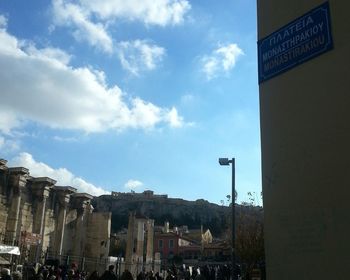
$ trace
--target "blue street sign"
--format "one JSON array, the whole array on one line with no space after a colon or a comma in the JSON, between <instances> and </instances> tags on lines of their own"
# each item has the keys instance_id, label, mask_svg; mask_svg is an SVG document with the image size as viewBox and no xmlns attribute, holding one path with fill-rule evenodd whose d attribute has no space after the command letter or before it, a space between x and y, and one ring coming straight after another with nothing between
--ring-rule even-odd
<instances>
[{"instance_id":1,"label":"blue street sign","mask_svg":"<svg viewBox=\"0 0 350 280\"><path fill-rule=\"evenodd\" d=\"M259 79L259 84L292 68L300 64L332 49L333 45L331 30L329 2L326 2L293 21L266 37L258 41L258 57Z\"/></svg>"}]
</instances>

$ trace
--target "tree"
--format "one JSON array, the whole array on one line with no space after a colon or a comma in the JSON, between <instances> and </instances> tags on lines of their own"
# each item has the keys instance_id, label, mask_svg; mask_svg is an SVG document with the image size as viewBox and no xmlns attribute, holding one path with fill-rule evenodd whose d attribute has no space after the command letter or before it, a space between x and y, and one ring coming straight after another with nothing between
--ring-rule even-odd
<instances>
[{"instance_id":1,"label":"tree","mask_svg":"<svg viewBox=\"0 0 350 280\"><path fill-rule=\"evenodd\" d=\"M244 264L245 279L249 279L251 273L255 265L265 262L264 239L263 209L263 208L257 205L256 204L256 198L253 194L249 192L248 194L250 202L242 204L241 209L238 216L236 230L236 253L242 264Z\"/></svg>"},{"instance_id":2,"label":"tree","mask_svg":"<svg viewBox=\"0 0 350 280\"><path fill-rule=\"evenodd\" d=\"M243 202L240 204L236 204L236 220L235 251L237 259L242 265L242 271L245 276L243 279L250 279L250 275L255 265L263 263L265 259L264 244L264 235L263 212L263 208L259 204L259 200L254 192L248 192L248 202ZM231 237L232 230L230 226L225 232L225 238L229 244L232 244ZM227 225L230 225L231 221L231 212L227 217Z\"/></svg>"},{"instance_id":3,"label":"tree","mask_svg":"<svg viewBox=\"0 0 350 280\"><path fill-rule=\"evenodd\" d=\"M248 214L244 214L240 216L237 224L236 233L236 253L242 264L244 264L246 274L249 275L254 267L258 264L264 262L265 258L264 247L264 227L262 221L260 221L253 215Z\"/></svg>"}]
</instances>

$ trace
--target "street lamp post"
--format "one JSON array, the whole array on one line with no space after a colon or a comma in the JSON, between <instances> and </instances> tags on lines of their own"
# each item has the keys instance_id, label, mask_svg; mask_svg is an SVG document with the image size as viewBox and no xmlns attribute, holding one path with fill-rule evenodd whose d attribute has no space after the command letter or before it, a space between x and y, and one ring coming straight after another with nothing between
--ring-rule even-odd
<instances>
[{"instance_id":1,"label":"street lamp post","mask_svg":"<svg viewBox=\"0 0 350 280\"><path fill-rule=\"evenodd\" d=\"M231 252L232 264L232 280L238 280L236 279L235 268L235 157L230 160L227 158L219 158L219 164L228 166L231 162L232 168L232 197L231 195L232 202L231 206L232 214L232 248Z\"/></svg>"}]
</instances>

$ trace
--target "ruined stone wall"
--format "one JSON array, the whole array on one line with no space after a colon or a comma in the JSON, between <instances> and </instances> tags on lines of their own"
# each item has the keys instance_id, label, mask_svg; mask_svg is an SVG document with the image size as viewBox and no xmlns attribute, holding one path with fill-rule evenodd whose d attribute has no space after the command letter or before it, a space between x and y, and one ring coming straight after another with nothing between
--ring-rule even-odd
<instances>
[{"instance_id":1,"label":"ruined stone wall","mask_svg":"<svg viewBox=\"0 0 350 280\"><path fill-rule=\"evenodd\" d=\"M28 201L23 201L21 205L20 217L20 221L21 227L20 231L23 231L32 232L33 228L33 212L32 203Z\"/></svg>"},{"instance_id":2,"label":"ruined stone wall","mask_svg":"<svg viewBox=\"0 0 350 280\"><path fill-rule=\"evenodd\" d=\"M6 206L7 202L6 196L2 195L0 195L0 235L1 235L5 234L4 230L6 227L7 218L8 214L8 207Z\"/></svg>"},{"instance_id":3,"label":"ruined stone wall","mask_svg":"<svg viewBox=\"0 0 350 280\"><path fill-rule=\"evenodd\" d=\"M17 261L22 262L43 262L45 257L62 259L67 256L75 256L78 261L88 257L98 259L108 257L111 220L111 213L94 213L91 204L92 195L84 193L77 193L75 188L68 186L55 186L56 181L46 177L31 177L28 169L21 167L10 168L6 166L6 161L0 159L0 244L20 246L21 256Z\"/></svg>"},{"instance_id":4,"label":"ruined stone wall","mask_svg":"<svg viewBox=\"0 0 350 280\"><path fill-rule=\"evenodd\" d=\"M76 237L76 233L75 229L76 227L77 211L76 209L72 209L67 213L66 220L65 225L66 225L64 238L64 242L63 255L73 255L73 242L77 242Z\"/></svg>"},{"instance_id":5,"label":"ruined stone wall","mask_svg":"<svg viewBox=\"0 0 350 280\"><path fill-rule=\"evenodd\" d=\"M44 233L43 238L43 246L44 248L48 248L53 246L56 235L55 236L56 231L55 231L57 227L56 223L56 219L54 215L54 210L49 208L49 209L46 210L45 217Z\"/></svg>"},{"instance_id":6,"label":"ruined stone wall","mask_svg":"<svg viewBox=\"0 0 350 280\"><path fill-rule=\"evenodd\" d=\"M0 161L0 235L5 234L4 230L6 227L7 220L8 214L7 200L6 193L7 176L6 175L6 161L2 160L4 161Z\"/></svg>"},{"instance_id":7,"label":"ruined stone wall","mask_svg":"<svg viewBox=\"0 0 350 280\"><path fill-rule=\"evenodd\" d=\"M86 235L86 244L85 248L86 256L91 257L97 257L102 258L107 257L109 252L111 220L111 213L93 213L89 215L88 220Z\"/></svg>"}]
</instances>

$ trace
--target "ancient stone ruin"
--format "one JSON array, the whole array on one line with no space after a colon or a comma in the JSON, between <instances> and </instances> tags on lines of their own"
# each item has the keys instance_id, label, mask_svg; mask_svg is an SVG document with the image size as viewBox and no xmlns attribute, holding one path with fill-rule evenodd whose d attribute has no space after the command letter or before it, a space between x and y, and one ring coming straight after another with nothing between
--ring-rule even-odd
<instances>
[{"instance_id":1,"label":"ancient stone ruin","mask_svg":"<svg viewBox=\"0 0 350 280\"><path fill-rule=\"evenodd\" d=\"M82 269L104 271L109 251L109 242L111 223L111 213L94 212L91 203L92 196L86 193L78 193L74 187L68 186L57 186L55 180L47 177L34 177L30 175L29 170L23 167L8 168L6 160L0 159L0 243L19 247L21 254L6 261L21 263L27 262L31 263L38 262L43 263L48 260L53 260L65 264L74 262Z\"/></svg>"}]
</instances>

